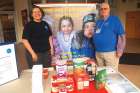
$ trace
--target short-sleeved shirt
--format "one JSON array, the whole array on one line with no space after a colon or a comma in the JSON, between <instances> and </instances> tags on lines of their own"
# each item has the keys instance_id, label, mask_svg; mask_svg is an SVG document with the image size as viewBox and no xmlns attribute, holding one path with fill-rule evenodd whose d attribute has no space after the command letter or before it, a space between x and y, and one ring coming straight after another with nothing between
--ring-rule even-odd
<instances>
[{"instance_id":1,"label":"short-sleeved shirt","mask_svg":"<svg viewBox=\"0 0 140 93\"><path fill-rule=\"evenodd\" d=\"M35 52L43 53L44 52L48 51L50 48L49 38L52 34L51 30L48 24L49 23L47 23L44 21L38 22L32 21L30 22L25 25L22 38L25 39L27 39L31 45L31 46Z\"/></svg>"},{"instance_id":2,"label":"short-sleeved shirt","mask_svg":"<svg viewBox=\"0 0 140 93\"><path fill-rule=\"evenodd\" d=\"M97 20L96 24L97 28L94 34L93 39L96 51L99 52L107 52L116 51L117 46L118 38L119 35L123 35L125 33L124 30L124 29L118 17L116 16L109 16L105 21L102 19Z\"/></svg>"}]
</instances>

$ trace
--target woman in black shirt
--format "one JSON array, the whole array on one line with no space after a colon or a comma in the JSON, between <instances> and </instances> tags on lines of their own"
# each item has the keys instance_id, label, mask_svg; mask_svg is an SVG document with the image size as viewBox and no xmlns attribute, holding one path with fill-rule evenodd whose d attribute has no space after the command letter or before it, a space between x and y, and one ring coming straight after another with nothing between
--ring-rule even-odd
<instances>
[{"instance_id":1,"label":"woman in black shirt","mask_svg":"<svg viewBox=\"0 0 140 93\"><path fill-rule=\"evenodd\" d=\"M27 55L27 59L29 66L29 68L31 68L33 64L43 64L43 67L47 67L51 66L51 55L49 54L53 54L52 36L52 33L50 28L48 24L44 21L42 21L42 17L44 16L44 13L41 8L37 6L33 6L31 13L31 21L29 22L25 25L22 37L22 41L24 45L27 50L28 54Z\"/></svg>"}]
</instances>

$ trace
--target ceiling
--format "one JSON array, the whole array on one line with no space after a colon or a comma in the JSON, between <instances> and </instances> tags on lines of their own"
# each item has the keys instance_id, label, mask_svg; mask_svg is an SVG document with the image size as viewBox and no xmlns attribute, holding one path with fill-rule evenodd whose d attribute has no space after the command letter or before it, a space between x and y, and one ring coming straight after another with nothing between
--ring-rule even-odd
<instances>
[{"instance_id":1,"label":"ceiling","mask_svg":"<svg viewBox=\"0 0 140 93\"><path fill-rule=\"evenodd\" d=\"M16 0L0 0L0 11L14 11L14 1ZM40 3L42 1L40 0L31 0L32 4L36 3Z\"/></svg>"}]
</instances>

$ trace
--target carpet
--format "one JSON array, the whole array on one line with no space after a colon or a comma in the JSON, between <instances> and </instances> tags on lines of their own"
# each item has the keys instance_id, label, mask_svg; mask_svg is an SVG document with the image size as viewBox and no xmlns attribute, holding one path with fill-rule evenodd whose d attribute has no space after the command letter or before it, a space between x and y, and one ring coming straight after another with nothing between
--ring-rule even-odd
<instances>
[{"instance_id":1,"label":"carpet","mask_svg":"<svg viewBox=\"0 0 140 93\"><path fill-rule=\"evenodd\" d=\"M120 59L120 64L124 64L133 65L140 65L140 53L124 53L122 57Z\"/></svg>"}]
</instances>

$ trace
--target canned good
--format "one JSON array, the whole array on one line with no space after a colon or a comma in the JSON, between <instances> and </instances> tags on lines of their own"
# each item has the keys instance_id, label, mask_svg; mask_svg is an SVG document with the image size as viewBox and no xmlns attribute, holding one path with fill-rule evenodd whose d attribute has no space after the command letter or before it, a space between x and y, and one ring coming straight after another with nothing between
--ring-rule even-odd
<instances>
[{"instance_id":1,"label":"canned good","mask_svg":"<svg viewBox=\"0 0 140 93\"><path fill-rule=\"evenodd\" d=\"M54 82L52 82L52 88L51 89L52 93L59 93L58 84Z\"/></svg>"},{"instance_id":2,"label":"canned good","mask_svg":"<svg viewBox=\"0 0 140 93\"><path fill-rule=\"evenodd\" d=\"M84 83L82 78L80 76L77 81L77 86L78 90L83 90L84 88L83 82Z\"/></svg>"},{"instance_id":3,"label":"canned good","mask_svg":"<svg viewBox=\"0 0 140 93\"><path fill-rule=\"evenodd\" d=\"M84 61L81 60L77 58L78 59L74 59L74 70L75 74L79 75L83 73L84 71Z\"/></svg>"},{"instance_id":4,"label":"canned good","mask_svg":"<svg viewBox=\"0 0 140 93\"><path fill-rule=\"evenodd\" d=\"M87 60L87 64L86 71L90 77L91 80L94 80L95 79L97 67L94 61L92 60Z\"/></svg>"},{"instance_id":5,"label":"canned good","mask_svg":"<svg viewBox=\"0 0 140 93\"><path fill-rule=\"evenodd\" d=\"M59 93L67 93L67 88L64 86L66 85L59 87Z\"/></svg>"},{"instance_id":6,"label":"canned good","mask_svg":"<svg viewBox=\"0 0 140 93\"><path fill-rule=\"evenodd\" d=\"M74 91L74 82L72 78L68 78L67 82L66 83L66 87L68 92L70 92Z\"/></svg>"},{"instance_id":7,"label":"canned good","mask_svg":"<svg viewBox=\"0 0 140 93\"><path fill-rule=\"evenodd\" d=\"M46 68L44 68L42 73L43 77L43 79L47 79L49 74L48 69Z\"/></svg>"},{"instance_id":8,"label":"canned good","mask_svg":"<svg viewBox=\"0 0 140 93\"><path fill-rule=\"evenodd\" d=\"M67 66L66 62L68 61L64 60L58 60L56 63L56 70L58 77L66 77L67 75Z\"/></svg>"},{"instance_id":9,"label":"canned good","mask_svg":"<svg viewBox=\"0 0 140 93\"><path fill-rule=\"evenodd\" d=\"M83 77L83 85L85 89L88 89L89 87L89 76L85 74Z\"/></svg>"},{"instance_id":10,"label":"canned good","mask_svg":"<svg viewBox=\"0 0 140 93\"><path fill-rule=\"evenodd\" d=\"M68 74L73 74L74 69L73 65L73 61L72 60L68 60L67 63L67 70Z\"/></svg>"},{"instance_id":11,"label":"canned good","mask_svg":"<svg viewBox=\"0 0 140 93\"><path fill-rule=\"evenodd\" d=\"M87 64L86 71L88 75L92 75L92 65L91 64Z\"/></svg>"}]
</instances>

